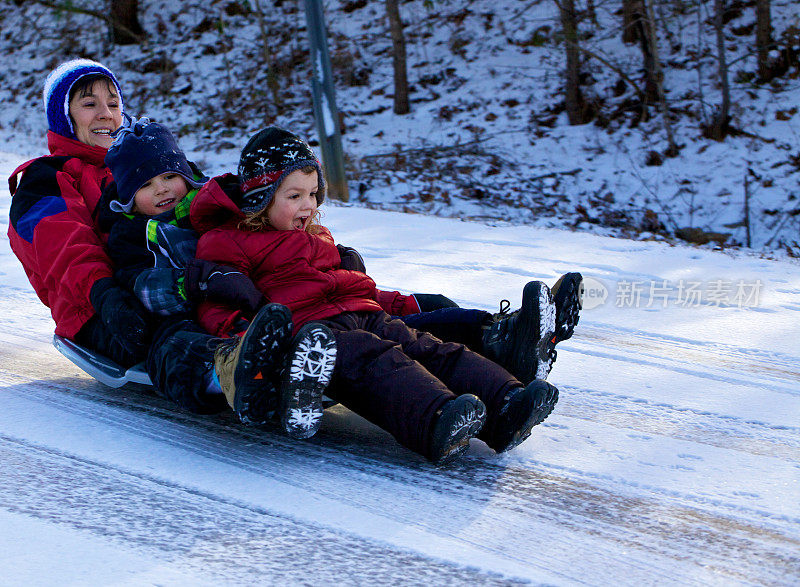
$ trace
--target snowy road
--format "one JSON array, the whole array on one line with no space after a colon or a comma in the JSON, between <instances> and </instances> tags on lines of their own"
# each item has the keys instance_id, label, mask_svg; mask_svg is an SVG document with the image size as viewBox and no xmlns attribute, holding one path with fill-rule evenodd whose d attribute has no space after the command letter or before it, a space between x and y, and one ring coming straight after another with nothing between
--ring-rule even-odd
<instances>
[{"instance_id":1,"label":"snowy road","mask_svg":"<svg viewBox=\"0 0 800 587\"><path fill-rule=\"evenodd\" d=\"M499 459L478 448L460 465L439 471L395 446L388 437L341 409L328 410L323 431L310 442L293 443L273 430L254 431L220 418L203 418L182 414L140 390L113 391L86 379L50 350L15 352L5 345L0 378L4 408L0 421L0 469L5 472L0 498L5 539L45 566L75 551L74 537L45 550L27 527L15 538L14 520L34 518L46 533L65 532L113 551L114 580L139 584L187 581L247 583L264 576L283 581L389 583L401 576L410 582L503 583L517 578L559 583L697 583L737 581L760 584L789 584L800 575L800 536L796 514L780 514L792 486L781 487L776 472L785 469L787 483L797 479L800 448L798 427L750 422L728 415L571 386L563 388L564 401L523 456ZM709 475L719 478L704 483L719 493L738 478L743 491L731 491L727 500L667 482L673 475ZM656 377L669 372L673 345L652 346L645 369ZM548 445L568 444L594 466L562 466ZM659 469L667 483L643 482L641 469ZM97 564L92 554L84 568L73 560L69 570L87 574ZM613 473L599 473L602 461L620 461ZM777 493L757 508L747 503L773 491ZM787 387L798 375L786 364Z\"/></svg>"},{"instance_id":2,"label":"snowy road","mask_svg":"<svg viewBox=\"0 0 800 587\"><path fill-rule=\"evenodd\" d=\"M0 249L0 535L0 585L97 584L142 585L292 583L334 584L508 584L518 582L561 584L798 584L800 577L800 271L795 263L523 227L498 227L332 206L325 220L339 241L359 249L381 287L446 293L462 305L493 310L503 296L517 305L523 284L530 279L552 280L563 271L578 270L606 285L606 303L585 311L575 337L559 346L559 358L550 380L562 390L556 410L522 446L500 457L476 440L464 461L440 470L396 445L390 437L339 406L327 411L321 432L309 441L293 442L272 429L247 429L224 417L199 417L182 413L140 389L110 390L86 377L51 348L52 321L31 290L6 243ZM626 305L621 283L668 283L757 280L763 284L759 301L743 308L734 303L685 306L676 287L654 304ZM0 192L0 218L7 223L8 195Z\"/></svg>"}]
</instances>

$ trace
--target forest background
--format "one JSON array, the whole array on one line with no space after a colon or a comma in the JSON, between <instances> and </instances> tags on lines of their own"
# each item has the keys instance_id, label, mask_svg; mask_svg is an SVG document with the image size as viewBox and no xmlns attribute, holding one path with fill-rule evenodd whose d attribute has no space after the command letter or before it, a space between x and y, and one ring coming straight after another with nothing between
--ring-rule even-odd
<instances>
[{"instance_id":1,"label":"forest background","mask_svg":"<svg viewBox=\"0 0 800 587\"><path fill-rule=\"evenodd\" d=\"M750 248L766 256L800 256L800 12L793 0L465 0L324 0L350 204L481 221L573 229L629 238L689 242L708 248ZM187 152L209 175L235 170L239 151L254 130L274 123L314 139L309 43L303 0L183 0L1 0L0 49L5 66L0 73L0 130L10 150L34 157L46 150L40 88L47 73L65 59L84 56L107 64L121 80L127 112L169 124Z\"/></svg>"}]
</instances>

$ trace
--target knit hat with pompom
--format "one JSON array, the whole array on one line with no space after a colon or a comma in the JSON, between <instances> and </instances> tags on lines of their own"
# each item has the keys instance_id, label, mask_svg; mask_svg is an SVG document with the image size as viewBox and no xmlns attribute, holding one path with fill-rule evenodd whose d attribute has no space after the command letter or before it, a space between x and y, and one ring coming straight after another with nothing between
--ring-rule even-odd
<instances>
[{"instance_id":1,"label":"knit hat with pompom","mask_svg":"<svg viewBox=\"0 0 800 587\"><path fill-rule=\"evenodd\" d=\"M99 74L108 78L113 84L116 90L119 101L120 112L123 112L123 98L119 83L114 74L102 64L88 59L76 59L61 64L49 74L45 81L43 93L43 100L49 128L52 132L70 139L77 140L69 113L70 92L75 83L86 76Z\"/></svg>"}]
</instances>

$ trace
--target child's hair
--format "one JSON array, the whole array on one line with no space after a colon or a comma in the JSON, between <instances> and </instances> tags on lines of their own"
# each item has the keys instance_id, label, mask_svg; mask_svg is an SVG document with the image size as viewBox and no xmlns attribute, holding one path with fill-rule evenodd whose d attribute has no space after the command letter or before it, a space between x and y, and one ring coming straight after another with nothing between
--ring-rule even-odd
<instances>
[{"instance_id":1,"label":"child's hair","mask_svg":"<svg viewBox=\"0 0 800 587\"><path fill-rule=\"evenodd\" d=\"M105 158L105 162L111 171L117 186L117 199L111 202L110 206L113 211L129 213L133 210L135 193L148 181L165 173L172 172L181 175L189 188L198 188L202 186L206 178L202 177L195 179L193 171L184 154L167 128L146 118L136 121L132 119L115 132L116 137Z\"/></svg>"},{"instance_id":2,"label":"child's hair","mask_svg":"<svg viewBox=\"0 0 800 587\"><path fill-rule=\"evenodd\" d=\"M265 208L257 211L245 213L245 218L237 225L240 229L254 232L258 232L274 227L269 223L268 214L275 203L274 196ZM319 230L319 222L320 212L318 208L306 224L305 231L315 235ZM317 166L307 165L298 169L307 175L315 172L319 173ZM317 194L317 201L321 197Z\"/></svg>"}]
</instances>

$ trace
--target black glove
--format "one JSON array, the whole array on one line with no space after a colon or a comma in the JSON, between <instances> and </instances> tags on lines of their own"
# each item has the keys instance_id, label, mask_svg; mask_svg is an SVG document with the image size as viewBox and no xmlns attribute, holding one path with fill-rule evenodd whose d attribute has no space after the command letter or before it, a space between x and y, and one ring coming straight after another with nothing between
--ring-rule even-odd
<instances>
[{"instance_id":1,"label":"black glove","mask_svg":"<svg viewBox=\"0 0 800 587\"><path fill-rule=\"evenodd\" d=\"M102 322L118 343L127 351L135 355L141 355L146 352L150 334L150 330L146 317L148 312L133 295L118 286L110 276L96 281L90 290L90 301Z\"/></svg>"},{"instance_id":2,"label":"black glove","mask_svg":"<svg viewBox=\"0 0 800 587\"><path fill-rule=\"evenodd\" d=\"M255 313L267 301L261 292L257 289L248 276L234 268L199 259L194 259L187 265L184 275L184 287L188 300L196 304L205 300L230 305L250 313Z\"/></svg>"},{"instance_id":3,"label":"black glove","mask_svg":"<svg viewBox=\"0 0 800 587\"><path fill-rule=\"evenodd\" d=\"M340 245L336 245L340 255L341 261L340 268L348 270L352 270L366 273L365 265L362 257L355 248L347 247Z\"/></svg>"},{"instance_id":4,"label":"black glove","mask_svg":"<svg viewBox=\"0 0 800 587\"><path fill-rule=\"evenodd\" d=\"M416 300L421 312L426 312L453 307L459 307L457 304L442 294L436 294L414 293L413 295Z\"/></svg>"}]
</instances>

